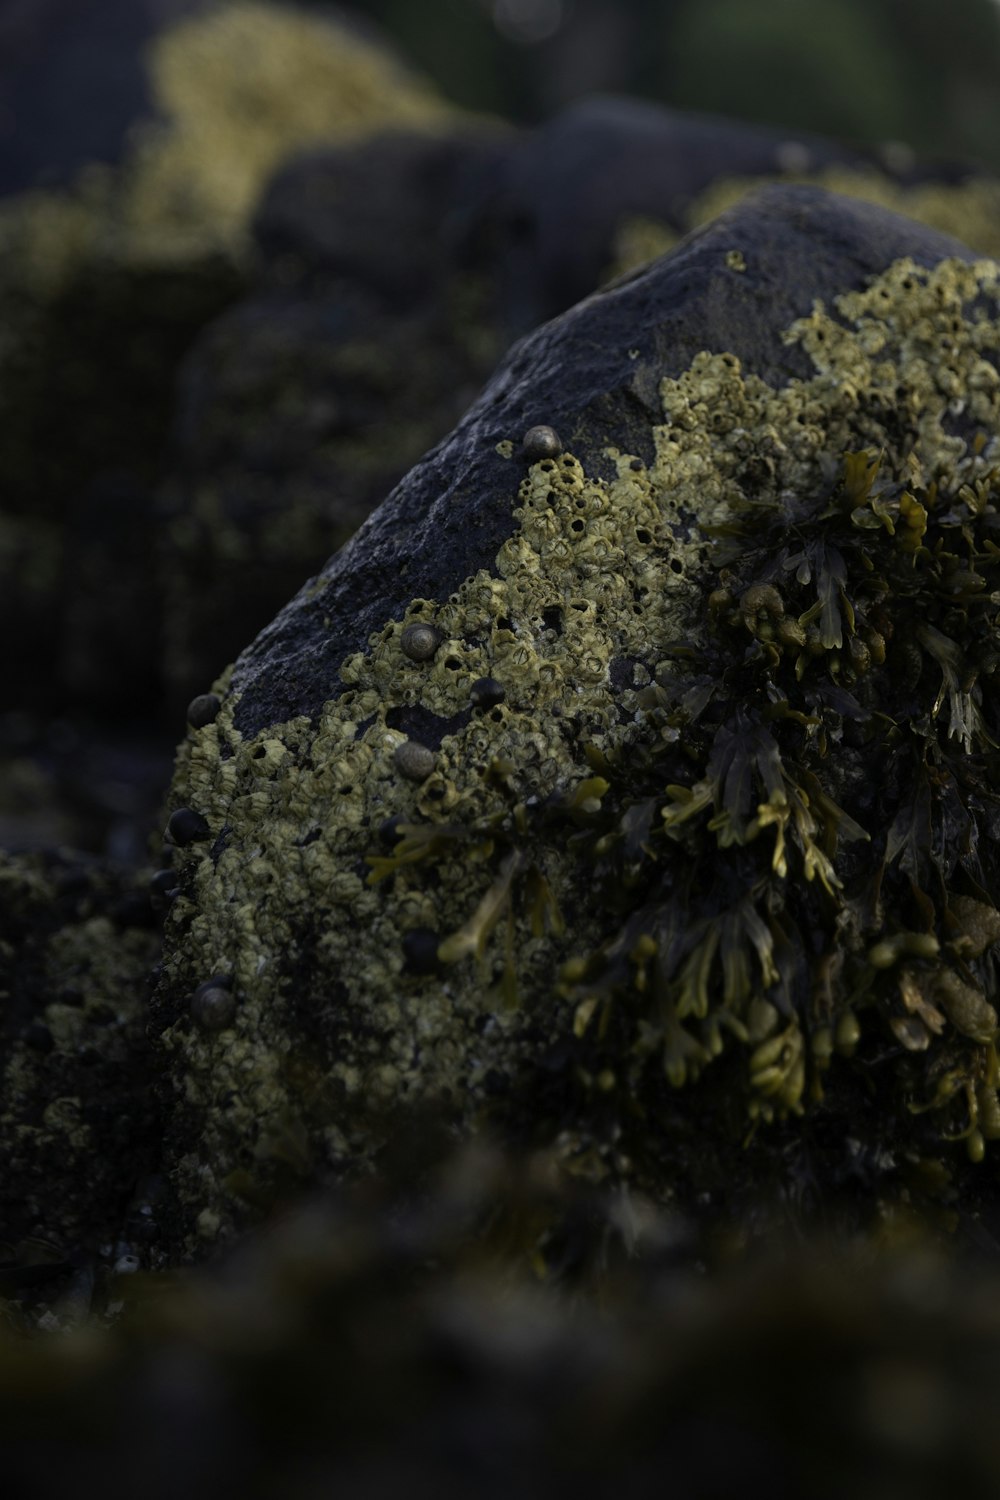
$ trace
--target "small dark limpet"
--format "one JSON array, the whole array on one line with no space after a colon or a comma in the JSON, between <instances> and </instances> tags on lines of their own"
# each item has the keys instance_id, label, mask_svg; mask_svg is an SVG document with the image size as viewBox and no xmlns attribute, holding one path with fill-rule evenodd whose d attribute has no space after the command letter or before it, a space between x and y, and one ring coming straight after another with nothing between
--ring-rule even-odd
<instances>
[{"instance_id":1,"label":"small dark limpet","mask_svg":"<svg viewBox=\"0 0 1000 1500\"><path fill-rule=\"evenodd\" d=\"M210 835L209 824L202 814L190 808L182 807L172 812L166 827L166 838L176 845L181 846L208 839Z\"/></svg>"},{"instance_id":2,"label":"small dark limpet","mask_svg":"<svg viewBox=\"0 0 1000 1500\"><path fill-rule=\"evenodd\" d=\"M230 976L217 974L197 987L190 999L190 1012L195 1021L206 1031L221 1031L229 1025L235 1013L236 999L232 992Z\"/></svg>"},{"instance_id":3,"label":"small dark limpet","mask_svg":"<svg viewBox=\"0 0 1000 1500\"><path fill-rule=\"evenodd\" d=\"M433 751L416 740L408 739L401 743L394 752L394 763L398 771L405 777L416 782L422 782L432 774L436 766L436 757Z\"/></svg>"},{"instance_id":4,"label":"small dark limpet","mask_svg":"<svg viewBox=\"0 0 1000 1500\"><path fill-rule=\"evenodd\" d=\"M439 934L429 927L417 927L409 931L403 936L402 945L404 968L409 973L420 976L430 975L439 971L443 967L438 957L438 948L441 940Z\"/></svg>"},{"instance_id":5,"label":"small dark limpet","mask_svg":"<svg viewBox=\"0 0 1000 1500\"><path fill-rule=\"evenodd\" d=\"M154 911L161 911L168 907L179 893L179 879L177 873L170 869L162 869L152 876L149 883L149 889L150 901Z\"/></svg>"},{"instance_id":6,"label":"small dark limpet","mask_svg":"<svg viewBox=\"0 0 1000 1500\"><path fill-rule=\"evenodd\" d=\"M395 814L383 820L378 826L377 833L380 841L385 847L392 848L401 839L400 827L405 820L401 814Z\"/></svg>"},{"instance_id":7,"label":"small dark limpet","mask_svg":"<svg viewBox=\"0 0 1000 1500\"><path fill-rule=\"evenodd\" d=\"M400 641L401 648L404 654L412 660L420 662L430 660L435 654L443 639L442 633L429 623L422 621L418 621L410 624L403 630Z\"/></svg>"},{"instance_id":8,"label":"small dark limpet","mask_svg":"<svg viewBox=\"0 0 1000 1500\"><path fill-rule=\"evenodd\" d=\"M496 706L504 701L506 694L503 684L493 677L482 677L473 682L470 688L470 696L473 706L477 708L486 709Z\"/></svg>"},{"instance_id":9,"label":"small dark limpet","mask_svg":"<svg viewBox=\"0 0 1000 1500\"><path fill-rule=\"evenodd\" d=\"M562 452L562 443L556 431L550 425L534 425L525 432L522 442L522 455L531 462L558 457Z\"/></svg>"},{"instance_id":10,"label":"small dark limpet","mask_svg":"<svg viewBox=\"0 0 1000 1500\"><path fill-rule=\"evenodd\" d=\"M189 704L186 713L187 722L192 728L199 729L207 726L215 720L221 708L221 699L216 693L204 693L193 698Z\"/></svg>"}]
</instances>

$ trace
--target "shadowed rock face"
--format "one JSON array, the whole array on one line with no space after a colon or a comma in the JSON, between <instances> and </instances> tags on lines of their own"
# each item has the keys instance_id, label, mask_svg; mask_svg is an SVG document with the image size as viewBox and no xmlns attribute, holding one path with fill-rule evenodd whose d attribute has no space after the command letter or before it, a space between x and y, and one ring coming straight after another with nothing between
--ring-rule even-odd
<instances>
[{"instance_id":1,"label":"shadowed rock face","mask_svg":"<svg viewBox=\"0 0 1000 1500\"><path fill-rule=\"evenodd\" d=\"M781 189L743 205L649 269L588 300L517 347L465 419L236 663L217 717L182 746L170 804L186 829L154 1012L166 1159L177 1216L164 1229L167 1255L194 1256L295 1183L364 1170L407 1109L434 1104L462 1134L487 1119L509 1136L552 1144L571 1170L637 1178L658 1196L752 1201L756 1183L840 1182L895 1174L954 1133L977 1154L999 1111L987 1059L997 1016L983 996L997 924L989 768L968 780L997 715L970 621L993 587L949 552L958 506L990 559L997 408L995 267L908 221L809 189ZM897 833L922 801L928 756L954 789L944 837L947 891L927 872L921 832ZM542 423L560 435L543 458L519 453L524 430ZM901 1069L869 1073L882 1054L884 1026L904 1042ZM915 727L880 750L876 713ZM730 1153L746 1139L748 1115L761 1132L734 1179ZM959 869L961 826L975 827L978 855ZM900 590L897 645L886 605ZM206 984L221 1025L205 1024Z\"/></svg>"},{"instance_id":2,"label":"shadowed rock face","mask_svg":"<svg viewBox=\"0 0 1000 1500\"><path fill-rule=\"evenodd\" d=\"M300 154L277 173L265 190L253 222L256 243L265 263L264 279L293 280L302 291L322 298L346 282L359 284L393 311L408 312L441 295L447 282L469 265L486 273L486 247L477 241L486 232L480 222L524 143L524 132L493 122L471 119L438 136L388 130L358 144Z\"/></svg>"}]
</instances>

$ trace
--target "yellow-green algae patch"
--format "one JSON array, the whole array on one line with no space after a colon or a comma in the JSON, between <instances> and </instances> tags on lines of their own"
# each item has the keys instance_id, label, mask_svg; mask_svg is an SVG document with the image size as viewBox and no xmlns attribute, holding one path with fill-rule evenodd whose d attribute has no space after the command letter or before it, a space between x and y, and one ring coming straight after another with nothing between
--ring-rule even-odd
<instances>
[{"instance_id":1,"label":"yellow-green algae patch","mask_svg":"<svg viewBox=\"0 0 1000 1500\"><path fill-rule=\"evenodd\" d=\"M1000 382L989 354L998 347L996 265L944 261L930 272L903 260L863 289L816 308L786 333L812 357L815 374L774 390L727 353L699 355L684 374L662 381L663 420L653 429L654 462L609 450L615 478L591 476L573 453L532 465L512 501L512 531L495 560L445 599L417 599L341 665L342 690L313 722L299 717L244 741L233 726L234 694L211 726L192 732L180 753L172 800L205 814L213 837L181 855L182 889L170 919L164 987L176 1007L159 1043L171 1073L176 1137L189 1145L173 1176L183 1201L213 1234L278 1162L298 1173L360 1165L373 1145L364 1118L423 1100L445 1098L467 1127L559 1038L592 1036L595 1008L606 1007L599 974L630 966L633 1016L656 941L645 933L617 960L612 945L628 911L628 858L621 865L624 902L597 879L602 837L628 846L629 795L619 795L613 823L600 820L618 790L664 755L683 765L685 712L663 713L661 682L713 636L716 539L733 521L796 496L839 494L845 455L870 452L924 495L994 494ZM694 1012L688 1060L654 1024L637 1050L605 1018L600 1069L585 1086L637 1095L650 1068L678 1084L733 1047L747 1047L746 1095L768 1115L803 1108L809 1079L858 1036L850 996L825 993L826 1012L791 1022L766 1001L770 975L733 987L708 965L699 983L726 984L726 1005ZM205 1035L176 1003L212 974L230 975L239 1001L229 1030ZM647 842L677 837L678 858L691 856L676 801L691 788L659 785L654 822L633 829L637 865ZM401 776L395 756L409 722L417 739L439 724L433 772L418 784ZM953 1067L988 1093L996 1079L992 1032L981 1011L976 1056ZM730 614L756 652L769 642L767 593ZM399 644L406 625L431 620L442 638L430 662L411 661ZM816 846L791 876L836 888L835 854ZM769 851L763 867L778 888L786 878L761 821L733 842ZM470 711L470 686L485 676L504 686L503 702ZM829 680L853 682L830 641ZM697 879L711 883L716 840L709 838ZM405 941L419 932L431 961L414 963ZM786 815L773 798L772 824Z\"/></svg>"}]
</instances>

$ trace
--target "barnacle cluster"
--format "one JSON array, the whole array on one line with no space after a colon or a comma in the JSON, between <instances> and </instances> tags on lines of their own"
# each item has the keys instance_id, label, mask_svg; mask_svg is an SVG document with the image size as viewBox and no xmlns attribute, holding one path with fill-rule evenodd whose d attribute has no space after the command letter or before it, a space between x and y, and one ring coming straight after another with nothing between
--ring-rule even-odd
<instances>
[{"instance_id":1,"label":"barnacle cluster","mask_svg":"<svg viewBox=\"0 0 1000 1500\"><path fill-rule=\"evenodd\" d=\"M700 354L682 375L664 380L653 461L606 449L614 478L590 476L573 452L529 464L495 568L472 576L447 599L417 599L341 665L339 690L315 721L298 717L244 741L233 723L234 693L183 748L173 795L206 817L211 837L182 851L157 1016L176 1091L172 1129L189 1146L174 1181L210 1236L232 1216L232 1168L265 1177L276 1139L308 1142L308 1171L359 1163L372 1148L365 1113L440 1099L466 1124L500 1113L550 1049L571 1046L580 1112L538 1121L576 1152L587 1135L587 1098L657 1126L653 1101L726 1059L743 1122L793 1114L822 1096L838 1053L888 1048L899 1118L916 1132L964 1136L974 1157L996 1121L992 943L997 934L995 625L999 605L997 267L945 261L929 272L906 261L787 330L811 356L816 373L775 390L726 354ZM193 1026L185 998L210 975L230 975L238 998L230 1028L209 1036ZM400 773L398 747L413 740L433 753L420 780ZM403 646L427 623L440 638L431 658L416 661ZM485 677L504 688L503 700L477 707L471 688Z\"/></svg>"}]
</instances>

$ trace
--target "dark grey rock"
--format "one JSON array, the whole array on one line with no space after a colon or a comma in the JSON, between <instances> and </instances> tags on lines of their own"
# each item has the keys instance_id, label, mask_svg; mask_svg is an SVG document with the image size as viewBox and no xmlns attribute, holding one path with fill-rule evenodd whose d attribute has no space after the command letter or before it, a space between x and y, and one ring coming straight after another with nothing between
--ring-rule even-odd
<instances>
[{"instance_id":1,"label":"dark grey rock","mask_svg":"<svg viewBox=\"0 0 1000 1500\"><path fill-rule=\"evenodd\" d=\"M322 291L346 282L358 284L400 313L447 292L447 284L464 265L475 266L477 223L503 172L518 131L498 126L478 125L432 136L393 130L353 145L307 153L294 159L277 174L264 193L254 221L255 239L265 263L265 276Z\"/></svg>"}]
</instances>

